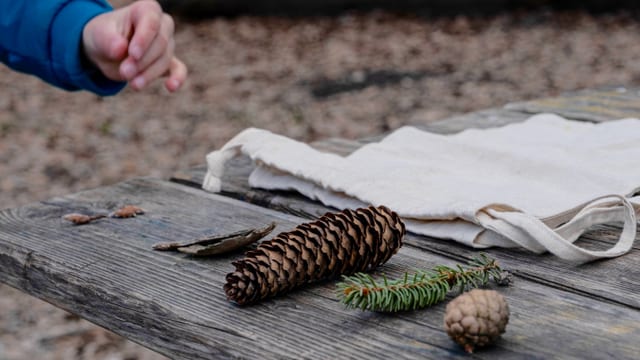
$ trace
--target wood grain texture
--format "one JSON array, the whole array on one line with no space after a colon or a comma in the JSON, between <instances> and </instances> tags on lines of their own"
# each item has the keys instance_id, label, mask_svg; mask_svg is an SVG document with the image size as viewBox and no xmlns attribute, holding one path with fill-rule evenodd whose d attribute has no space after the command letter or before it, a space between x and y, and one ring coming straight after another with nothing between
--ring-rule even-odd
<instances>
[{"instance_id":1,"label":"wood grain texture","mask_svg":"<svg viewBox=\"0 0 640 360\"><path fill-rule=\"evenodd\" d=\"M613 89L592 90L588 90L567 94L563 96L509 104L505 108L506 110L531 114L544 112L557 114L572 119L599 122L624 118L636 118L640 117L640 90L635 88L611 88Z\"/></svg>"},{"instance_id":2,"label":"wood grain texture","mask_svg":"<svg viewBox=\"0 0 640 360\"><path fill-rule=\"evenodd\" d=\"M308 286L292 293L245 309L226 302L222 289L225 274L233 269L229 262L241 255L235 254L207 260L192 259L185 255L151 251L152 244L161 241L180 241L216 231L227 232L277 221L276 232L288 230L302 222L300 218L179 185L152 179L135 179L115 186L88 191L0 213L0 280L61 307L171 357L184 359L241 358L467 358L461 349L448 339L442 328L443 304L430 309L391 315L347 310L335 300L333 281ZM495 346L475 354L477 358L511 357L516 358L599 358L606 354L615 358L633 358L639 351L640 313L628 307L608 303L520 278L511 287L499 289L507 296L513 314L506 336ZM380 269L394 277L406 270L453 263L450 258L408 246ZM60 219L67 212L111 210L125 203L141 206L148 213L132 219L106 219L88 225L74 226Z\"/></svg>"}]
</instances>

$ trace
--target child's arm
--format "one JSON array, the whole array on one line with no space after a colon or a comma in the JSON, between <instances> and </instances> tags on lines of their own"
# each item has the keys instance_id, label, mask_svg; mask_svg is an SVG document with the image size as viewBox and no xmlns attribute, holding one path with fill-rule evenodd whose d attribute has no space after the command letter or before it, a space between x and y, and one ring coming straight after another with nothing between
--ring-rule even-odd
<instances>
[{"instance_id":1,"label":"child's arm","mask_svg":"<svg viewBox=\"0 0 640 360\"><path fill-rule=\"evenodd\" d=\"M0 1L0 60L13 69L35 75L47 82L67 90L85 89L100 95L113 95L126 85L126 80L134 80L133 87L137 89L134 78L141 74L145 85L161 76L168 75L167 88L172 91L180 87L186 77L186 67L173 56L173 23L169 32L165 25L157 27L152 18L166 19L158 5L152 1L139 1L115 12L105 0L49 0L45 1ZM126 35L125 55L138 43L144 54L153 54L139 58L127 56L120 59L94 56L104 50L104 46L113 46L108 38L112 33L114 22L119 24L114 28ZM134 77L119 76L106 72L105 59L120 68L132 60L136 69ZM168 36L169 40L166 47L154 45L155 39L163 39ZM103 39L100 43L82 43L94 39ZM90 23L96 24L84 31ZM130 22L123 21L128 15ZM163 37L157 36L162 31Z\"/></svg>"}]
</instances>

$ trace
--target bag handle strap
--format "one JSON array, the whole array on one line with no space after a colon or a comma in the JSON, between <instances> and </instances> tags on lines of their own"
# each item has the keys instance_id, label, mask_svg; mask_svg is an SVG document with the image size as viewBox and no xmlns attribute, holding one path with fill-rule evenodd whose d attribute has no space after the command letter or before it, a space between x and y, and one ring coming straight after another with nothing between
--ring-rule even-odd
<instances>
[{"instance_id":1,"label":"bag handle strap","mask_svg":"<svg viewBox=\"0 0 640 360\"><path fill-rule=\"evenodd\" d=\"M509 239L515 243L533 252L540 253L547 251L563 259L583 263L603 258L609 258L623 255L632 248L636 233L637 221L633 205L624 196L614 195L610 195L597 198L588 203L584 204L568 222L555 228L551 228L540 219L531 215L515 210L507 210L502 207L494 208L490 206L479 211L475 216L481 226ZM605 250L590 250L573 244L577 238L594 225L611 223L612 222L623 222L623 228L615 245Z\"/></svg>"}]
</instances>

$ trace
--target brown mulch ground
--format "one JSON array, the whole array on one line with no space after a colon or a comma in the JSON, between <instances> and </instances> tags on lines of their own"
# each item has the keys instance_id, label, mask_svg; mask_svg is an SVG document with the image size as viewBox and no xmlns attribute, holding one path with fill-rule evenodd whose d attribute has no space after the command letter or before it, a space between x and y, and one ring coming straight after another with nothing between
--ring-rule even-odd
<instances>
[{"instance_id":1,"label":"brown mulch ground","mask_svg":"<svg viewBox=\"0 0 640 360\"><path fill-rule=\"evenodd\" d=\"M553 95L568 90L599 86L640 84L640 24L625 13L595 16L579 12L559 13L546 12L512 13L477 19L467 17L428 19L415 16L376 12L312 18L244 17L178 24L177 49L191 70L191 78L182 92L170 96L158 85L140 94L127 90L115 97L103 99L87 93L67 93L50 87L33 78L0 67L0 210L88 188L111 184L140 174L166 178L174 171L203 163L204 156L246 127L261 127L305 141L335 136L354 138L376 134L406 124L423 123L470 111L502 105L507 102ZM160 359L160 356L42 302L0 284L0 359Z\"/></svg>"}]
</instances>

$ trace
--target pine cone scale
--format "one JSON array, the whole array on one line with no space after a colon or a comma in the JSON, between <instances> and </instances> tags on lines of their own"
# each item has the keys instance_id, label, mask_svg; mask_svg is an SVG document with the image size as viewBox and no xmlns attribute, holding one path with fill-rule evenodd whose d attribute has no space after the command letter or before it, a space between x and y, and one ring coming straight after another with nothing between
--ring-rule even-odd
<instances>
[{"instance_id":1,"label":"pine cone scale","mask_svg":"<svg viewBox=\"0 0 640 360\"><path fill-rule=\"evenodd\" d=\"M332 234L326 238L331 242L336 252L337 253L332 254L337 258L335 272L336 275L344 272L346 265L350 260L351 246L350 248L351 242L342 238L342 234L344 230L337 221L331 221L327 222L327 226L323 227L327 233ZM332 220L333 216L328 218Z\"/></svg>"}]
</instances>

